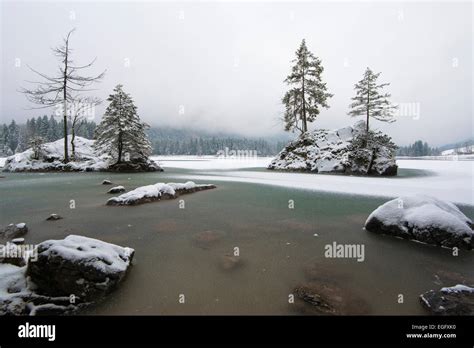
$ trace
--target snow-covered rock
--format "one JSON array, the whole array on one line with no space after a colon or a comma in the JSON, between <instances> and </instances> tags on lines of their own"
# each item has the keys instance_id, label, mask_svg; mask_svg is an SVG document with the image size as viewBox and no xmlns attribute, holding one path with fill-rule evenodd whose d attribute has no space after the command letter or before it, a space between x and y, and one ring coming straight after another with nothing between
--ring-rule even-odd
<instances>
[{"instance_id":1,"label":"snow-covered rock","mask_svg":"<svg viewBox=\"0 0 474 348\"><path fill-rule=\"evenodd\" d=\"M48 218L45 219L48 221L56 221L62 219L63 219L63 217L55 213L51 214Z\"/></svg>"},{"instance_id":2,"label":"snow-covered rock","mask_svg":"<svg viewBox=\"0 0 474 348\"><path fill-rule=\"evenodd\" d=\"M474 247L474 239L473 224L471 220L467 217L452 203L427 196L418 195L414 196L401 197L387 202L379 207L370 214L365 224L365 229L372 232L386 234L445 247L457 247L470 250Z\"/></svg>"},{"instance_id":3,"label":"snow-covered rock","mask_svg":"<svg viewBox=\"0 0 474 348\"><path fill-rule=\"evenodd\" d=\"M163 199L174 199L180 194L185 194L210 189L216 188L216 186L211 184L206 184L198 185L193 182L189 181L185 183L160 183L139 187L134 190L123 194L117 197L112 197L107 201L107 205L133 205L150 202Z\"/></svg>"},{"instance_id":4,"label":"snow-covered rock","mask_svg":"<svg viewBox=\"0 0 474 348\"><path fill-rule=\"evenodd\" d=\"M114 187L108 190L108 193L114 194L121 193L126 191L124 187L125 186L117 186L115 187Z\"/></svg>"},{"instance_id":5,"label":"snow-covered rock","mask_svg":"<svg viewBox=\"0 0 474 348\"><path fill-rule=\"evenodd\" d=\"M10 172L26 172L35 171L39 172L50 171L158 171L162 170L156 163L150 160L142 161L136 161L128 163L122 163L118 165L111 162L110 156L104 155L97 156L94 149L94 140L91 140L76 136L75 139L75 158L68 163L63 163L64 157L64 138L43 145L39 159L34 159L34 152L31 148L7 158L3 167L3 171ZM68 136L68 148L71 156L72 152L70 142L70 136Z\"/></svg>"},{"instance_id":6,"label":"snow-covered rock","mask_svg":"<svg viewBox=\"0 0 474 348\"><path fill-rule=\"evenodd\" d=\"M8 239L12 239L23 236L24 235L28 232L28 228L26 224L25 223L21 223L13 224L13 223L8 225L0 231L0 239L6 240Z\"/></svg>"},{"instance_id":7,"label":"snow-covered rock","mask_svg":"<svg viewBox=\"0 0 474 348\"><path fill-rule=\"evenodd\" d=\"M431 290L421 295L420 296L420 301L424 308L428 310L430 313L438 315L474 315L474 288L461 284L451 287L444 287L437 291Z\"/></svg>"},{"instance_id":8,"label":"snow-covered rock","mask_svg":"<svg viewBox=\"0 0 474 348\"><path fill-rule=\"evenodd\" d=\"M63 240L54 240L46 241L38 245L37 250L39 254L37 258L29 257L27 265L17 265L9 263L0 263L0 315L46 315L71 314L100 299L109 292L122 280L130 265L134 253L133 249L126 248L85 237L71 235ZM71 295L74 295L74 301L71 301Z\"/></svg>"},{"instance_id":9,"label":"snow-covered rock","mask_svg":"<svg viewBox=\"0 0 474 348\"><path fill-rule=\"evenodd\" d=\"M37 260L28 264L27 275L37 287L37 292L51 296L68 296L72 294L84 301L90 301L97 300L111 291L121 282L130 266L134 253L133 249L112 244L86 237L75 235L70 235L62 240L50 240L40 243L37 247Z\"/></svg>"},{"instance_id":10,"label":"snow-covered rock","mask_svg":"<svg viewBox=\"0 0 474 348\"><path fill-rule=\"evenodd\" d=\"M369 151L361 157L359 152L357 159L354 155L354 151L352 147L354 138L365 133L365 121L359 121L353 126L335 130L317 130L304 133L297 139L289 143L277 156L269 165L268 169L295 171L306 171L316 173L342 173L360 175L396 175L397 171L397 167L395 157L395 152L389 148L382 145L378 148L377 156L374 157L372 165L370 165L371 152ZM370 172L366 173L368 168L370 168Z\"/></svg>"}]
</instances>

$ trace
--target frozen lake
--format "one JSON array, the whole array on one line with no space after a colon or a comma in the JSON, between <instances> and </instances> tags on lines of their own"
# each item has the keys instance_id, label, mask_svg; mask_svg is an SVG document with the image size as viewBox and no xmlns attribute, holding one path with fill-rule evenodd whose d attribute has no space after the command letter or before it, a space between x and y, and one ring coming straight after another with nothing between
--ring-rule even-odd
<instances>
[{"instance_id":1,"label":"frozen lake","mask_svg":"<svg viewBox=\"0 0 474 348\"><path fill-rule=\"evenodd\" d=\"M198 172L189 179L203 179L215 181L233 181L273 185L285 187L338 193L392 197L414 194L424 194L462 204L474 205L473 185L474 181L474 161L418 160L397 160L400 169L399 176L379 178L375 177L364 177L322 174L317 175L302 173L275 172L266 170L254 171L244 170L250 168L265 168L270 162L272 158L241 159L227 159L212 157L179 156L175 157L154 157L163 167L193 169Z\"/></svg>"},{"instance_id":2,"label":"frozen lake","mask_svg":"<svg viewBox=\"0 0 474 348\"><path fill-rule=\"evenodd\" d=\"M26 222L31 230L26 236L26 243L37 243L47 239L59 239L75 233L134 248L136 252L133 268L122 286L100 305L89 310L92 314L301 314L305 311L287 301L296 285L322 281L332 283L351 304L345 314L425 314L417 297L427 290L454 285L465 279L474 279L474 252L462 252L454 258L450 250L366 232L362 228L369 213L390 197L398 194L420 192L463 203L460 207L467 216L474 218L472 202L472 162L422 161L400 161L400 178L370 178L271 172L263 169L269 159L256 159L254 163L203 158L159 158L166 172L135 174L81 173L2 173L5 177L0 180L0 225L12 222ZM102 179L109 179L129 190L139 186L160 182L179 182L194 178L197 183L216 183L217 189L184 196L185 208L180 209L177 199L131 207L113 207L105 205L108 186L101 185ZM333 242L365 245L365 260L359 263L354 259L332 259L324 257L324 246ZM240 267L229 271L221 267L222 256L233 252L235 247L239 247L242 263ZM196 242L196 236L209 230L220 237L215 243L204 245ZM64 216L63 220L52 222L44 220L51 212ZM186 302L180 305L178 297L185 294ZM396 302L399 294L404 296L404 304ZM294 210L288 207L289 200L295 201ZM75 209L70 209L70 199L75 201Z\"/></svg>"}]
</instances>

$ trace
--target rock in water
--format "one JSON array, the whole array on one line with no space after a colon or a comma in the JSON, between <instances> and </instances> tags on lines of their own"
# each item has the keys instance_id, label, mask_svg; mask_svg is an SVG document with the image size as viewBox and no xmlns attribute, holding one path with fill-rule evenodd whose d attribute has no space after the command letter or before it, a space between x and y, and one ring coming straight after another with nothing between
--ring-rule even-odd
<instances>
[{"instance_id":1,"label":"rock in water","mask_svg":"<svg viewBox=\"0 0 474 348\"><path fill-rule=\"evenodd\" d=\"M345 315L366 314L370 313L370 307L364 300L356 295L349 289L345 289L331 282L310 282L296 286L293 290L293 294L295 297L295 309L299 312L309 314L338 315Z\"/></svg>"},{"instance_id":2,"label":"rock in water","mask_svg":"<svg viewBox=\"0 0 474 348\"><path fill-rule=\"evenodd\" d=\"M198 185L190 181L185 183L159 183L152 185L142 186L121 195L117 197L113 197L108 200L106 204L109 205L134 205L151 202L163 199L172 199L176 198L181 194L186 194L204 190L217 188L216 186L211 184L206 184Z\"/></svg>"},{"instance_id":3,"label":"rock in water","mask_svg":"<svg viewBox=\"0 0 474 348\"><path fill-rule=\"evenodd\" d=\"M225 255L221 258L220 263L220 265L223 270L227 271L234 270L242 266L242 262L240 257L239 256L231 255Z\"/></svg>"},{"instance_id":4,"label":"rock in water","mask_svg":"<svg viewBox=\"0 0 474 348\"><path fill-rule=\"evenodd\" d=\"M24 235L28 232L28 228L25 223L20 223L16 224L10 224L0 231L0 238L5 240L6 239L12 239L20 237Z\"/></svg>"},{"instance_id":5,"label":"rock in water","mask_svg":"<svg viewBox=\"0 0 474 348\"><path fill-rule=\"evenodd\" d=\"M57 214L54 213L50 215L46 220L50 221L54 221L58 220L63 219L63 217Z\"/></svg>"},{"instance_id":6,"label":"rock in water","mask_svg":"<svg viewBox=\"0 0 474 348\"><path fill-rule=\"evenodd\" d=\"M122 186L117 186L112 188L107 192L113 194L125 192L125 188Z\"/></svg>"},{"instance_id":7,"label":"rock in water","mask_svg":"<svg viewBox=\"0 0 474 348\"><path fill-rule=\"evenodd\" d=\"M420 301L424 308L428 310L431 313L437 315L474 315L474 288L459 284L455 286L442 288L437 291L431 290L421 295L420 296Z\"/></svg>"},{"instance_id":8,"label":"rock in water","mask_svg":"<svg viewBox=\"0 0 474 348\"><path fill-rule=\"evenodd\" d=\"M112 185L112 182L109 180L103 180L102 185Z\"/></svg>"},{"instance_id":9,"label":"rock in water","mask_svg":"<svg viewBox=\"0 0 474 348\"><path fill-rule=\"evenodd\" d=\"M208 249L215 245L216 244L222 239L223 235L223 233L218 231L214 231L208 230L210 231L206 231L200 232L198 233L193 236L193 241L199 248L204 249Z\"/></svg>"},{"instance_id":10,"label":"rock in water","mask_svg":"<svg viewBox=\"0 0 474 348\"><path fill-rule=\"evenodd\" d=\"M461 212L454 204L431 197L419 195L415 196L401 197L387 202L371 213L365 224L365 228L367 231L395 236L418 241L430 244L452 248L455 247L470 250L474 247L474 234L472 221Z\"/></svg>"},{"instance_id":11,"label":"rock in water","mask_svg":"<svg viewBox=\"0 0 474 348\"><path fill-rule=\"evenodd\" d=\"M86 301L94 301L109 293L120 283L128 271L134 253L133 249L119 246L94 239L75 235L71 235L62 240L50 240L40 243L37 247L37 261L28 263L27 274L37 287L37 292L50 296L68 296L72 294Z\"/></svg>"},{"instance_id":12,"label":"rock in water","mask_svg":"<svg viewBox=\"0 0 474 348\"><path fill-rule=\"evenodd\" d=\"M355 144L365 137L365 121L359 121L354 126L331 131L327 130L318 130L304 133L297 139L288 144L269 165L267 169L294 171L304 171L316 173L341 173L359 175L374 175L389 176L398 174L395 156L395 148L389 137L379 132L372 132L368 133L378 144L373 151L363 146L356 147Z\"/></svg>"}]
</instances>

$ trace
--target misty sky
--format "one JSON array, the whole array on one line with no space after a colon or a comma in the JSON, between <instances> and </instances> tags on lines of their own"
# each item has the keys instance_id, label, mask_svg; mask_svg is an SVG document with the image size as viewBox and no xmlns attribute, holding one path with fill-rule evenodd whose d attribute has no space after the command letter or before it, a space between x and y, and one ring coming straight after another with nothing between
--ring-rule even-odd
<instances>
[{"instance_id":1,"label":"misty sky","mask_svg":"<svg viewBox=\"0 0 474 348\"><path fill-rule=\"evenodd\" d=\"M370 2L202 2L197 3L145 2L22 2L4 1L1 5L1 79L0 122L23 121L29 117L52 113L45 110L25 110L32 106L18 90L22 86L28 86L25 80L37 79L26 65L48 74L55 73L58 63L49 48L59 45L69 29L76 28L71 40L76 64L83 65L98 57L91 74L107 69L106 77L92 94L105 100L116 84L121 83L134 98L141 118L155 126L184 126L254 136L266 136L281 133L283 126L279 120L283 114L281 99L287 89L283 81L289 72L294 53L304 37L311 52L321 58L325 69L323 77L334 96L329 102L331 109L324 109L311 128L335 128L355 123L347 114L355 83L360 80L366 67L382 73L380 82L390 82L393 103L402 103L404 112L395 123L386 125L373 120L373 126L387 131L400 146L421 138L436 146L469 138L473 135L472 3L428 2L409 4L399 2L378 4ZM97 122L104 110L105 104L97 109Z\"/></svg>"}]
</instances>

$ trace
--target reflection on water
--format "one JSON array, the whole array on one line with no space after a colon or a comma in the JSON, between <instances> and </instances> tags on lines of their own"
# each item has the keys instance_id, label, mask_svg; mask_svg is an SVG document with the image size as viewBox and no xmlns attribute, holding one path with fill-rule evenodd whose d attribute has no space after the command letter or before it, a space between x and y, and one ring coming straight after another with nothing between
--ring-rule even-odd
<instances>
[{"instance_id":1,"label":"reflection on water","mask_svg":"<svg viewBox=\"0 0 474 348\"><path fill-rule=\"evenodd\" d=\"M174 181L173 175L188 173L184 170L171 169L164 173L126 174L87 173L55 174L5 174L6 178L0 180L0 223L26 222L31 229L26 238L26 243L37 243L46 239L63 238L72 232L136 249L134 265L126 281L106 301L88 311L95 314L291 314L308 313L308 308L288 303L288 296L299 285L321 286L342 298L346 314L364 313L377 314L424 314L417 296L430 289L474 280L474 252L463 252L457 257L452 257L449 250L365 232L362 227L369 213L386 200L357 196L338 195L252 184L219 182L217 189L184 196L185 209L179 209L177 200L163 201L132 207L105 207L109 187L99 184L106 178L129 189L146 184ZM358 262L354 259L329 259L324 257L324 245L334 243L365 244L365 262ZM65 219L57 221L44 221L52 212L62 215ZM237 247L240 254L237 266L231 257ZM463 207L463 211L472 219L474 208ZM400 293L405 297L403 305L396 302ZM288 209L289 200L294 200L294 209ZM179 295L184 295L185 304L179 303ZM72 199L76 209L70 209Z\"/></svg>"}]
</instances>

